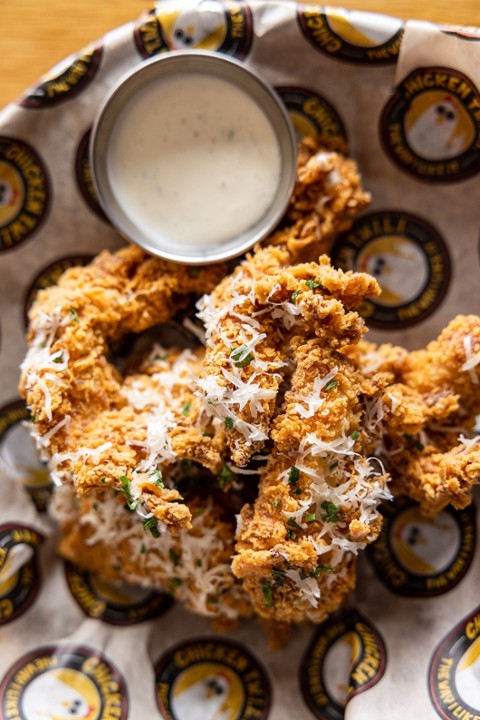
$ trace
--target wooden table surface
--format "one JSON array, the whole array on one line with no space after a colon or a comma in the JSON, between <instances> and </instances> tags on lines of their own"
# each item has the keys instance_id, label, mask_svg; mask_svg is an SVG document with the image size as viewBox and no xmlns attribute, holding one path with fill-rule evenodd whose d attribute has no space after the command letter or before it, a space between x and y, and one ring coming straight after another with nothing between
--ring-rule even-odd
<instances>
[{"instance_id":1,"label":"wooden table surface","mask_svg":"<svg viewBox=\"0 0 480 720\"><path fill-rule=\"evenodd\" d=\"M153 4L148 0L63 0L0 0L0 108L12 100L16 99L23 90L35 83L38 77L62 59L102 35L106 31L131 20L135 20L144 10L148 10ZM330 0L324 4L385 13L406 19L412 18L480 26L480 4L479 0L397 0Z\"/></svg>"}]
</instances>

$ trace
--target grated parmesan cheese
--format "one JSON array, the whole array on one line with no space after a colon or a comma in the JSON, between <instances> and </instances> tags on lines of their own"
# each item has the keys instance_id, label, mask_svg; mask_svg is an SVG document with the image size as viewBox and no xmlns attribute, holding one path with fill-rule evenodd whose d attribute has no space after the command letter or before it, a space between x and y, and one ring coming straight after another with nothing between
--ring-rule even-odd
<instances>
[{"instance_id":1,"label":"grated parmesan cheese","mask_svg":"<svg viewBox=\"0 0 480 720\"><path fill-rule=\"evenodd\" d=\"M308 418L313 416L318 411L325 401L325 397L321 397L321 393L324 387L335 378L338 372L338 368L334 367L327 375L322 378L318 377L315 378L312 391L309 396L300 397L299 400L307 406L306 408L299 403L296 403L293 410L303 418Z\"/></svg>"},{"instance_id":2,"label":"grated parmesan cheese","mask_svg":"<svg viewBox=\"0 0 480 720\"><path fill-rule=\"evenodd\" d=\"M466 357L466 360L461 367L461 371L468 372L470 377L473 384L479 384L478 372L474 369L480 364L480 351L473 355L472 348L472 339L471 335L467 335L464 339L464 345Z\"/></svg>"}]
</instances>

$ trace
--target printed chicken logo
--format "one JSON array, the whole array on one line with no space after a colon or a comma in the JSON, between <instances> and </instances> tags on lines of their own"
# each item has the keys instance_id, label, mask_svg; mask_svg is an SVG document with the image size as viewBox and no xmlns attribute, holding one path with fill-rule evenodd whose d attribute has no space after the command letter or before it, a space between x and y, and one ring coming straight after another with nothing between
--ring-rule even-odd
<instances>
[{"instance_id":1,"label":"printed chicken logo","mask_svg":"<svg viewBox=\"0 0 480 720\"><path fill-rule=\"evenodd\" d=\"M45 218L49 204L49 183L43 163L35 150L25 142L9 137L0 137L0 252L16 247L36 232Z\"/></svg>"},{"instance_id":2,"label":"printed chicken logo","mask_svg":"<svg viewBox=\"0 0 480 720\"><path fill-rule=\"evenodd\" d=\"M112 718L119 720L126 720L128 713L128 706L125 684L117 669L100 653L83 646L61 647L48 646L39 648L24 656L10 669L0 685L0 707L4 714L0 713L1 717L14 717L21 720L106 720Z\"/></svg>"},{"instance_id":3,"label":"printed chicken logo","mask_svg":"<svg viewBox=\"0 0 480 720\"><path fill-rule=\"evenodd\" d=\"M403 22L396 18L379 14L332 7L325 7L316 9L311 6L300 6L298 13L298 21L301 31L314 47L327 55L351 62L379 64L393 63L397 58L403 33Z\"/></svg>"},{"instance_id":4,"label":"printed chicken logo","mask_svg":"<svg viewBox=\"0 0 480 720\"><path fill-rule=\"evenodd\" d=\"M480 170L480 94L470 79L457 71L446 68L421 68L410 73L400 84L383 111L381 119L381 135L385 150L392 159L405 170L416 177L433 182L450 182L467 178Z\"/></svg>"},{"instance_id":5,"label":"printed chicken logo","mask_svg":"<svg viewBox=\"0 0 480 720\"><path fill-rule=\"evenodd\" d=\"M81 570L70 563L66 563L65 568L67 584L76 602L87 616L99 619L110 624L121 626L139 623L159 616L168 610L172 605L173 601L170 595L151 591L141 587L122 585L108 581L100 576Z\"/></svg>"},{"instance_id":6,"label":"printed chicken logo","mask_svg":"<svg viewBox=\"0 0 480 720\"><path fill-rule=\"evenodd\" d=\"M311 643L304 656L299 672L300 684L303 696L314 717L320 720L343 720L346 706L351 698L375 685L383 676L386 665L386 654L384 642L373 624L355 610L346 610L332 616L318 628Z\"/></svg>"},{"instance_id":7,"label":"printed chicken logo","mask_svg":"<svg viewBox=\"0 0 480 720\"><path fill-rule=\"evenodd\" d=\"M51 492L51 481L46 463L41 460L38 452L29 430L30 415L23 400L15 400L0 408L0 461L10 476L22 482L29 493L38 511L45 511Z\"/></svg>"},{"instance_id":8,"label":"printed chicken logo","mask_svg":"<svg viewBox=\"0 0 480 720\"><path fill-rule=\"evenodd\" d=\"M224 52L243 59L249 51L252 38L252 20L250 10L246 4L229 1L222 3L217 0L188 0L181 4L176 0L166 0L158 6L144 19L137 24L135 31L135 38L138 49L145 58L164 51L194 49Z\"/></svg>"},{"instance_id":9,"label":"printed chicken logo","mask_svg":"<svg viewBox=\"0 0 480 720\"><path fill-rule=\"evenodd\" d=\"M311 90L297 87L275 87L276 91L280 96L288 110L298 138L307 137L315 138L320 137L329 149L345 152L347 147L346 131L342 119L336 110L327 100Z\"/></svg>"},{"instance_id":10,"label":"printed chicken logo","mask_svg":"<svg viewBox=\"0 0 480 720\"><path fill-rule=\"evenodd\" d=\"M24 613L32 604L36 598L40 587L40 576L37 561L37 549L43 541L42 535L32 528L26 525L18 523L9 523L0 526L0 626L11 622Z\"/></svg>"},{"instance_id":11,"label":"printed chicken logo","mask_svg":"<svg viewBox=\"0 0 480 720\"><path fill-rule=\"evenodd\" d=\"M373 275L381 285L381 296L377 299L378 303L388 306L402 305L418 295L425 285L428 275L428 264L425 256L417 246L404 237L392 235L380 235L367 244L359 253L357 264L359 270Z\"/></svg>"},{"instance_id":12,"label":"printed chicken logo","mask_svg":"<svg viewBox=\"0 0 480 720\"><path fill-rule=\"evenodd\" d=\"M85 89L95 77L99 68L103 53L102 45L96 45L87 47L75 57L66 59L43 77L41 83L26 94L19 103L22 107L39 109L51 107L74 97Z\"/></svg>"},{"instance_id":13,"label":"printed chicken logo","mask_svg":"<svg viewBox=\"0 0 480 720\"><path fill-rule=\"evenodd\" d=\"M434 517L428 517L421 514L417 505L408 500L400 498L384 509L384 522L381 534L376 543L369 548L368 553L380 580L396 594L412 596L434 596L448 592L464 577L472 562L476 539L475 510L472 506L460 511L448 507Z\"/></svg>"},{"instance_id":14,"label":"printed chicken logo","mask_svg":"<svg viewBox=\"0 0 480 720\"><path fill-rule=\"evenodd\" d=\"M468 149L475 137L475 129L472 119L460 102L452 95L436 90L424 93L413 99L405 118L405 134L407 143L418 156L427 160L446 160L460 155Z\"/></svg>"},{"instance_id":15,"label":"printed chicken logo","mask_svg":"<svg viewBox=\"0 0 480 720\"><path fill-rule=\"evenodd\" d=\"M170 720L266 720L270 704L270 687L266 674L258 662L247 650L236 644L211 638L188 642L173 648L157 661L156 668L157 702L163 718Z\"/></svg>"},{"instance_id":16,"label":"printed chicken logo","mask_svg":"<svg viewBox=\"0 0 480 720\"><path fill-rule=\"evenodd\" d=\"M74 718L80 720L92 720L99 717L100 696L94 683L86 676L71 668L64 668L44 673L36 677L25 690L22 705L23 717L27 720L38 720L42 718L50 720L70 720Z\"/></svg>"},{"instance_id":17,"label":"printed chicken logo","mask_svg":"<svg viewBox=\"0 0 480 720\"><path fill-rule=\"evenodd\" d=\"M477 608L473 613L454 627L440 643L433 656L429 671L429 687L431 701L438 715L445 720L474 718L480 716L480 608Z\"/></svg>"},{"instance_id":18,"label":"printed chicken logo","mask_svg":"<svg viewBox=\"0 0 480 720\"><path fill-rule=\"evenodd\" d=\"M381 295L377 298L365 301L360 311L372 326L383 328L401 328L421 322L437 308L444 298L450 279L450 261L446 245L436 229L422 218L398 211L385 210L366 214L356 220L350 230L339 237L332 248L333 262L343 269L367 272L376 278L381 288Z\"/></svg>"},{"instance_id":19,"label":"printed chicken logo","mask_svg":"<svg viewBox=\"0 0 480 720\"><path fill-rule=\"evenodd\" d=\"M171 710L176 720L235 720L240 717L245 698L242 684L239 678L230 668L214 663L199 663L187 669L178 676L172 688L171 703Z\"/></svg>"},{"instance_id":20,"label":"printed chicken logo","mask_svg":"<svg viewBox=\"0 0 480 720\"><path fill-rule=\"evenodd\" d=\"M93 181L89 156L89 147L91 132L91 128L86 132L82 137L78 146L75 161L75 175L80 192L88 207L99 217L109 224L109 221L100 205Z\"/></svg>"}]
</instances>

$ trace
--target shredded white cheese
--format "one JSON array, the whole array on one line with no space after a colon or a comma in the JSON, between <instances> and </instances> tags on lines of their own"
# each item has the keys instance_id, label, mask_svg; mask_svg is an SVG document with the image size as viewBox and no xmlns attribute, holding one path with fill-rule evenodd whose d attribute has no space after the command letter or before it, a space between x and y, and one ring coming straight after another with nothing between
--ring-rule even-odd
<instances>
[{"instance_id":1,"label":"shredded white cheese","mask_svg":"<svg viewBox=\"0 0 480 720\"><path fill-rule=\"evenodd\" d=\"M471 335L467 335L464 339L464 345L466 357L466 360L463 364L460 369L465 372L468 372L473 384L479 384L478 372L474 369L480 364L480 352L473 354L472 349L472 339Z\"/></svg>"}]
</instances>

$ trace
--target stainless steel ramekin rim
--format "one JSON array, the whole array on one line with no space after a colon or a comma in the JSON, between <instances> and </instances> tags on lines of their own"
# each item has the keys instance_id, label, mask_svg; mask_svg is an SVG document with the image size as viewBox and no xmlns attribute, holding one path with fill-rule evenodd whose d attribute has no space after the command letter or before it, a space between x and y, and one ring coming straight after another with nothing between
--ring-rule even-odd
<instances>
[{"instance_id":1,"label":"stainless steel ramekin rim","mask_svg":"<svg viewBox=\"0 0 480 720\"><path fill-rule=\"evenodd\" d=\"M99 108L94 121L90 138L89 158L93 183L100 205L116 230L126 239L138 245L151 254L180 264L191 265L202 265L229 260L243 254L271 233L283 217L295 185L297 144L295 131L287 109L273 88L256 70L237 59L217 52L198 50L185 50L172 52L151 58L136 66L123 75L107 94ZM265 99L261 102L258 96L238 83L246 93L252 94L269 119L279 142L281 157L281 175L273 203L264 217L265 222L259 221L250 233L245 233L223 244L204 249L195 247L195 255L180 254L157 245L143 233L140 226L121 219L126 216L115 201L107 180L106 160L109 132L114 123L113 111L120 98L132 96L142 87L154 81L157 66L165 69L169 64L173 73L212 73L220 77L222 72L214 72L221 66L250 82ZM132 232L132 227L139 232Z\"/></svg>"}]
</instances>

